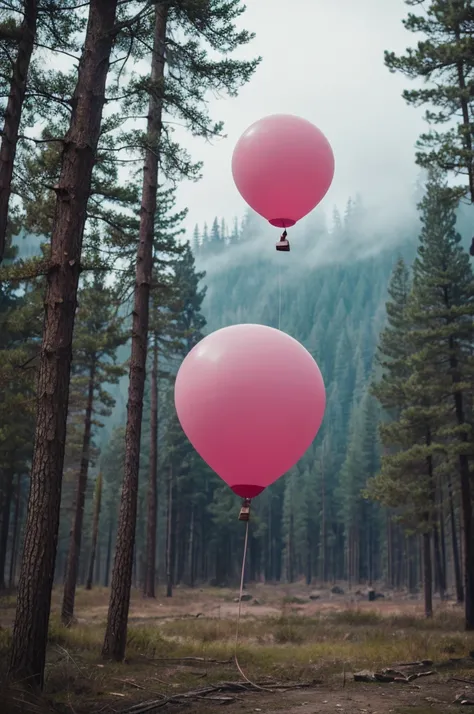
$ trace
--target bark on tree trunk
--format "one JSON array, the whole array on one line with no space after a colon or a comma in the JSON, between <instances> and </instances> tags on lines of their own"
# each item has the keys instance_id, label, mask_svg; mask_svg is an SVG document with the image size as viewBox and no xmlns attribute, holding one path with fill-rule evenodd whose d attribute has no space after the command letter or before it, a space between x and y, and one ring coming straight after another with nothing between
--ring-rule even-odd
<instances>
[{"instance_id":1,"label":"bark on tree trunk","mask_svg":"<svg viewBox=\"0 0 474 714\"><path fill-rule=\"evenodd\" d=\"M474 167L472 159L473 146L472 143L472 125L470 113L470 103L467 91L464 62L461 60L456 63L458 78L458 84L461 91L460 99L462 118L462 124L463 130L461 135L463 139L464 147L467 151L469 158L467 162L467 169L469 188L470 203L474 203ZM461 28L458 23L455 29L456 44L461 42Z\"/></svg>"},{"instance_id":2,"label":"bark on tree trunk","mask_svg":"<svg viewBox=\"0 0 474 714\"><path fill-rule=\"evenodd\" d=\"M393 571L393 540L392 538L393 532L391 516L389 512L387 512L387 575L388 587L393 587L394 582Z\"/></svg>"},{"instance_id":3,"label":"bark on tree trunk","mask_svg":"<svg viewBox=\"0 0 474 714\"><path fill-rule=\"evenodd\" d=\"M13 469L4 469L3 494L2 517L0 535L0 590L4 590L6 586L5 573L6 559L10 521L10 517L13 494L14 474Z\"/></svg>"},{"instance_id":4,"label":"bark on tree trunk","mask_svg":"<svg viewBox=\"0 0 474 714\"><path fill-rule=\"evenodd\" d=\"M432 596L432 570L431 547L431 539L429 531L428 532L423 533L423 577L424 595L425 617L430 619L433 615Z\"/></svg>"},{"instance_id":5,"label":"bark on tree trunk","mask_svg":"<svg viewBox=\"0 0 474 714\"><path fill-rule=\"evenodd\" d=\"M436 582L441 600L444 600L446 596L446 584L445 575L442 562L440 538L438 527L438 523L433 523L433 541L435 561Z\"/></svg>"},{"instance_id":6,"label":"bark on tree trunk","mask_svg":"<svg viewBox=\"0 0 474 714\"><path fill-rule=\"evenodd\" d=\"M99 529L102 494L102 475L100 472L97 477L95 489L95 494L94 509L92 529L92 537L91 550L86 587L87 590L91 590L94 578L94 570L97 548Z\"/></svg>"},{"instance_id":7,"label":"bark on tree trunk","mask_svg":"<svg viewBox=\"0 0 474 714\"><path fill-rule=\"evenodd\" d=\"M10 91L4 116L4 121L0 151L0 263L2 262L5 252L8 218L9 201L11 192L11 185L23 105L25 97L29 67L33 51L37 28L37 0L26 0L23 4L23 20L19 29L19 38L16 56L11 68L12 75L10 85Z\"/></svg>"},{"instance_id":8,"label":"bark on tree trunk","mask_svg":"<svg viewBox=\"0 0 474 714\"><path fill-rule=\"evenodd\" d=\"M457 534L456 521L451 481L448 479L448 489L449 503L450 517L451 535L453 555L453 561L455 577L455 581L457 600L459 604L464 602L464 592L463 581L460 562L461 563L458 545L458 539Z\"/></svg>"},{"instance_id":9,"label":"bark on tree trunk","mask_svg":"<svg viewBox=\"0 0 474 714\"><path fill-rule=\"evenodd\" d=\"M441 483L440 490L440 495L438 507L439 513L439 533L440 537L441 559L442 571L444 578L444 590L447 591L448 587L448 566L446 550L445 516L444 509L444 490Z\"/></svg>"},{"instance_id":10,"label":"bark on tree trunk","mask_svg":"<svg viewBox=\"0 0 474 714\"><path fill-rule=\"evenodd\" d=\"M109 585L110 572L112 559L112 550L113 528L113 520L111 516L109 516L110 519L109 524L109 528L107 545L106 562L104 577L104 587L108 587Z\"/></svg>"},{"instance_id":11,"label":"bark on tree trunk","mask_svg":"<svg viewBox=\"0 0 474 714\"><path fill-rule=\"evenodd\" d=\"M16 571L19 527L21 514L21 474L18 474L17 479L15 502L15 506L13 528L11 554L9 580L9 590L14 587Z\"/></svg>"},{"instance_id":12,"label":"bark on tree trunk","mask_svg":"<svg viewBox=\"0 0 474 714\"><path fill-rule=\"evenodd\" d=\"M151 376L151 403L150 426L150 452L148 498L147 540L146 549L146 568L144 580L144 596L155 598L156 537L157 525L157 488L158 466L158 336L155 332L153 346L153 356Z\"/></svg>"},{"instance_id":13,"label":"bark on tree trunk","mask_svg":"<svg viewBox=\"0 0 474 714\"><path fill-rule=\"evenodd\" d=\"M56 189L56 215L51 238L51 266L47 278L44 327L38 379L36 430L23 558L20 574L16 616L13 631L10 674L21 680L26 680L43 688L47 636L57 543L68 404L73 331L76 308L82 244L92 174L100 132L106 82L114 36L112 31L116 14L117 0L90 0L88 26L73 99L70 128L65 139L59 183Z\"/></svg>"},{"instance_id":14,"label":"bark on tree trunk","mask_svg":"<svg viewBox=\"0 0 474 714\"><path fill-rule=\"evenodd\" d=\"M172 563L172 526L173 504L173 469L170 463L169 472L168 495L167 520L166 558L167 597L172 597L173 592Z\"/></svg>"},{"instance_id":15,"label":"bark on tree trunk","mask_svg":"<svg viewBox=\"0 0 474 714\"><path fill-rule=\"evenodd\" d=\"M135 286L126 433L125 438L126 449L122 492L107 624L102 655L121 662L125 655L135 539L140 448L148 336L150 287L153 265L154 220L156 215L159 157L159 143L162 126L162 97L157 95L159 88L163 86L165 61L164 52L168 6L157 4L155 8L155 21L151 73L151 80L157 91L150 95L147 125L147 140L150 147L147 151L145 159Z\"/></svg>"},{"instance_id":16,"label":"bark on tree trunk","mask_svg":"<svg viewBox=\"0 0 474 714\"><path fill-rule=\"evenodd\" d=\"M191 512L191 519L190 526L188 547L187 562L187 579L189 587L194 587L195 582L194 575L194 557L195 525L195 507L193 504Z\"/></svg>"},{"instance_id":17,"label":"bark on tree trunk","mask_svg":"<svg viewBox=\"0 0 474 714\"><path fill-rule=\"evenodd\" d=\"M96 371L96 360L94 355L90 368L87 401L84 422L84 430L81 459L76 493L74 519L70 538L62 603L61 618L64 625L69 626L73 618L81 544L85 500L87 484L90 452Z\"/></svg>"},{"instance_id":18,"label":"bark on tree trunk","mask_svg":"<svg viewBox=\"0 0 474 714\"><path fill-rule=\"evenodd\" d=\"M321 466L321 506L322 510L321 519L321 567L320 571L322 584L328 582L328 569L327 546L327 535L326 512L325 472L324 449L324 443L321 455L320 468Z\"/></svg>"},{"instance_id":19,"label":"bark on tree trunk","mask_svg":"<svg viewBox=\"0 0 474 714\"><path fill-rule=\"evenodd\" d=\"M465 607L465 629L469 631L474 630L474 534L473 511L471 496L471 479L469 463L469 459L466 453L459 453L459 467L461 487L461 504L463 521L464 555L464 585ZM463 391L455 391L453 396L457 423L460 427L466 423ZM459 374L458 361L455 356L451 356L450 363L453 383L455 387L461 380L461 375ZM459 432L459 440L465 445L468 440L468 435L465 429ZM452 355L455 349L455 343L453 338L449 338L449 346Z\"/></svg>"}]
</instances>

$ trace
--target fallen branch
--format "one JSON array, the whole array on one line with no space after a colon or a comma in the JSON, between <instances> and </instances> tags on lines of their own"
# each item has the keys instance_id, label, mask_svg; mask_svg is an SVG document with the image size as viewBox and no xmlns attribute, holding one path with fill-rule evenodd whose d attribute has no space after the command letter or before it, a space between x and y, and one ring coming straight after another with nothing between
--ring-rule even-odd
<instances>
[{"instance_id":1,"label":"fallen branch","mask_svg":"<svg viewBox=\"0 0 474 714\"><path fill-rule=\"evenodd\" d=\"M224 660L223 661L210 658L198 657L169 658L150 658L143 654L139 656L146 658L148 661L156 663L156 662L171 663L191 663L208 664L225 665L234 663L232 659Z\"/></svg>"},{"instance_id":2,"label":"fallen branch","mask_svg":"<svg viewBox=\"0 0 474 714\"><path fill-rule=\"evenodd\" d=\"M432 670L425 672L414 673L408 676L407 678L409 682L410 682L418 678L423 677L434 675L436 674L436 671Z\"/></svg>"},{"instance_id":3,"label":"fallen branch","mask_svg":"<svg viewBox=\"0 0 474 714\"><path fill-rule=\"evenodd\" d=\"M453 703L456 704L468 706L474 706L474 700L472 699L467 698L464 694L457 694Z\"/></svg>"},{"instance_id":4,"label":"fallen branch","mask_svg":"<svg viewBox=\"0 0 474 714\"><path fill-rule=\"evenodd\" d=\"M158 658L154 661L179 662L196 662L208 664L208 663L217 664L227 664L232 663L233 659L223 660L223 661L210 658L198 657L184 657L180 658Z\"/></svg>"},{"instance_id":5,"label":"fallen branch","mask_svg":"<svg viewBox=\"0 0 474 714\"><path fill-rule=\"evenodd\" d=\"M133 706L126 710L122 710L121 714L146 714L151 711L163 708L169 704L175 703L186 704L193 700L198 701L204 700L218 702L222 704L228 704L237 701L238 697L219 696L217 695L233 694L254 691L255 685L244 682L223 682L216 685L188 692L185 692L159 699L155 699L140 703ZM271 693L301 689L305 689L313 687L320 682L314 681L313 682L297 683L270 683L266 682L264 687L257 685L259 689L264 689L267 693Z\"/></svg>"},{"instance_id":6,"label":"fallen branch","mask_svg":"<svg viewBox=\"0 0 474 714\"><path fill-rule=\"evenodd\" d=\"M455 681L473 686L474 686L474 680L470 679L463 678L459 677L451 677L447 680L450 681Z\"/></svg>"},{"instance_id":7,"label":"fallen branch","mask_svg":"<svg viewBox=\"0 0 474 714\"><path fill-rule=\"evenodd\" d=\"M152 694L157 697L161 696L165 697L166 695L162 694L161 692L152 690L129 679L111 678L115 681L129 686Z\"/></svg>"},{"instance_id":8,"label":"fallen branch","mask_svg":"<svg viewBox=\"0 0 474 714\"><path fill-rule=\"evenodd\" d=\"M372 682L389 683L395 682L402 683L409 683L421 677L430 676L436 674L436 671L432 670L425 672L419 672L406 675L402 672L391 668L387 668L377 672L372 672L365 670L353 674L354 681L359 682L364 682L368 683Z\"/></svg>"}]
</instances>

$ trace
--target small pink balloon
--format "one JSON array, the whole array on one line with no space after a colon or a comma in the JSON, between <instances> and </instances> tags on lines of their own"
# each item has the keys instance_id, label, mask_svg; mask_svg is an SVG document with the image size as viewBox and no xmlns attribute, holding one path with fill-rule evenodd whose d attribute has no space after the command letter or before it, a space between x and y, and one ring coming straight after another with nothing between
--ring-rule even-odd
<instances>
[{"instance_id":1,"label":"small pink balloon","mask_svg":"<svg viewBox=\"0 0 474 714\"><path fill-rule=\"evenodd\" d=\"M321 426L326 402L323 378L315 360L301 344L285 333L270 327L254 324L242 324L220 329L205 337L185 358L178 372L175 385L175 404L179 421L191 444L212 469L242 498L253 498L295 465L311 444Z\"/></svg>"},{"instance_id":2,"label":"small pink balloon","mask_svg":"<svg viewBox=\"0 0 474 714\"><path fill-rule=\"evenodd\" d=\"M274 226L288 228L313 210L325 196L332 182L334 174L334 157L330 144L322 132L307 120L291 115L271 115L258 121L248 128L236 144L232 160L232 172L235 183L244 200L258 213L264 217Z\"/></svg>"}]
</instances>

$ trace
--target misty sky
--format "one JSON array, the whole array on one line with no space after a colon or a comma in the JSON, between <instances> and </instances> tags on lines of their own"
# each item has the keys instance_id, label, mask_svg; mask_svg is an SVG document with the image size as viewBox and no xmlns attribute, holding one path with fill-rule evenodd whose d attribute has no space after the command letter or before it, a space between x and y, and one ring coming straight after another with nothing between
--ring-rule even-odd
<instances>
[{"instance_id":1,"label":"misty sky","mask_svg":"<svg viewBox=\"0 0 474 714\"><path fill-rule=\"evenodd\" d=\"M233 183L231 172L231 156L236 141L251 123L268 114L284 112L300 115L319 126L331 142L336 160L335 180L324 202L324 209L330 213L335 203L342 208L350 195L361 193L365 204L372 206L389 221L395 221L412 190L418 171L414 164L414 143L425 126L421 111L407 106L401 96L402 89L411 85L402 75L391 75L384 65L383 56L384 48L400 52L415 43L415 36L405 30L401 22L408 9L402 0L247 0L248 8L242 19L242 25L256 33L256 39L240 56L263 56L263 61L253 79L235 99L210 99L209 105L213 118L224 120L227 138L210 145L180 133L175 134L192 153L193 158L204 160L204 178L198 183L183 182L178 191L178 204L190 208L186 227L212 220L215 215L229 218L243 214L245 206Z\"/></svg>"}]
</instances>

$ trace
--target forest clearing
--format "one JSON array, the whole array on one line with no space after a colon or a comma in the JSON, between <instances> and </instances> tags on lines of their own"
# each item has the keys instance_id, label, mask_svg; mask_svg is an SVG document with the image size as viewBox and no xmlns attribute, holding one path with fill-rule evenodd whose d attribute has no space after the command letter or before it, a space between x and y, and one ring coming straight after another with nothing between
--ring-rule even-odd
<instances>
[{"instance_id":1,"label":"forest clearing","mask_svg":"<svg viewBox=\"0 0 474 714\"><path fill-rule=\"evenodd\" d=\"M140 592L132 591L127 660L123 663L104 663L99 654L107 615L108 593L106 589L78 590L76 604L77 622L69 629L60 625L60 592L54 591L43 701L51 708L31 711L84 713L180 711L211 712L243 712L327 714L335 712L383 714L445 714L457 710L456 697L474 701L474 659L468 655L474 646L474 634L462 631L462 609L450 601L438 603L433 620L423 619L423 606L418 596L392 592L370 603L365 594L333 595L329 589L311 590L302 583L290 586L266 585L249 586L246 596L252 598L242 604L242 625L237 657L245 675L265 692L243 682L234 661L238 593L228 588L177 588L172 599L158 590L156 602L144 598ZM5 653L14 611L14 599L6 596L0 600L1 646ZM389 668L395 669L384 678L405 676L412 681L368 683L354 681L354 672L381 673Z\"/></svg>"}]
</instances>

